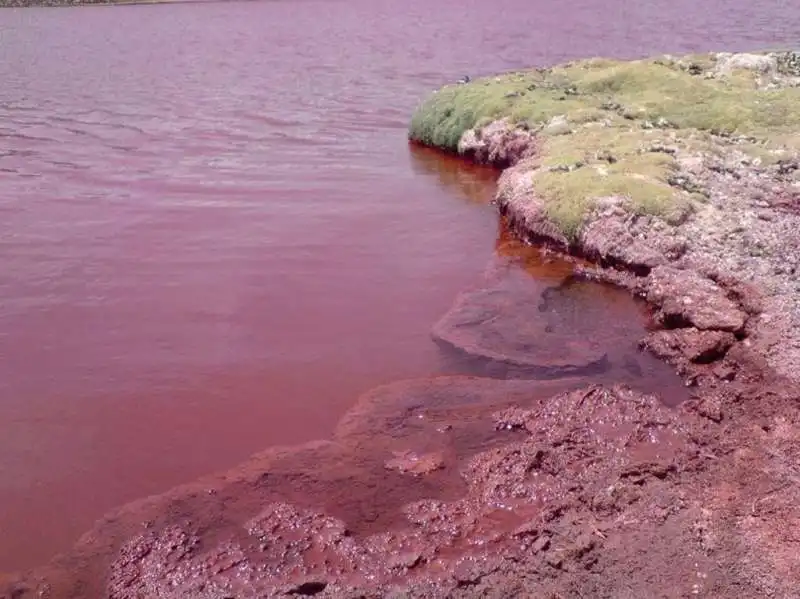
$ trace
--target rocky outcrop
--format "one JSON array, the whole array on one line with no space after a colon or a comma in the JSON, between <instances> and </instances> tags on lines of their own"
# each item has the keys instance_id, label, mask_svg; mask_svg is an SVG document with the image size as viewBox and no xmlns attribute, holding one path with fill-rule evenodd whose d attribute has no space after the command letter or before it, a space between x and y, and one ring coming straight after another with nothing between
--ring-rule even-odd
<instances>
[{"instance_id":1,"label":"rocky outcrop","mask_svg":"<svg viewBox=\"0 0 800 599\"><path fill-rule=\"evenodd\" d=\"M745 327L747 316L725 293L716 283L692 270L681 270L662 265L651 272L646 285L648 302L659 309L659 316L668 329L684 326L692 326L702 331L723 331L735 333L741 333Z\"/></svg>"},{"instance_id":2,"label":"rocky outcrop","mask_svg":"<svg viewBox=\"0 0 800 599\"><path fill-rule=\"evenodd\" d=\"M625 195L594 197L574 236L568 236L537 186L536 173L563 167L565 176L577 175L588 166L579 163L547 166L548 139L540 129L537 156L522 160L501 175L496 203L520 236L534 243L543 243L586 258L599 265L616 268L645 277L652 271L660 272L652 280L655 287L642 291L659 307L661 316L672 322L683 320L703 330L716 329L747 335L776 370L789 377L800 377L800 291L796 275L800 270L800 127L791 114L783 123L754 135L736 135L714 130L682 129L672 125L606 135L603 123L576 126L566 135L580 145L591 146L595 138L612 143L603 150L611 156L633 150L640 156L653 153L670 157L669 186L695 196L690 209L673 218L637 211ZM745 77L752 73L752 84L766 92L782 89L800 99L800 80L794 67L799 55L790 52L763 54L720 54L680 59L667 57L661 61L707 81L727 81L730 76ZM725 277L756 290L758 309L733 306L739 299L729 284L715 290L715 277ZM672 285L677 272L695 291L665 300L657 285ZM601 152L596 152L586 160L598 162ZM715 314L726 314L724 324ZM713 298L713 303L703 307L703 302Z\"/></svg>"},{"instance_id":3,"label":"rocky outcrop","mask_svg":"<svg viewBox=\"0 0 800 599\"><path fill-rule=\"evenodd\" d=\"M684 329L664 330L656 331L647 336L642 342L642 346L661 358L676 363L685 360L691 363L698 363L702 364L714 362L724 357L730 347L735 343L736 339L732 333L716 330L699 330L695 328L682 328ZM681 365L685 368L685 363Z\"/></svg>"},{"instance_id":4,"label":"rocky outcrop","mask_svg":"<svg viewBox=\"0 0 800 599\"><path fill-rule=\"evenodd\" d=\"M522 160L533 157L537 151L537 137L529 130L515 125L505 118L494 122L482 128L469 130L460 138L458 146L458 153L480 164L487 164L500 168L505 168L518 163Z\"/></svg>"}]
</instances>

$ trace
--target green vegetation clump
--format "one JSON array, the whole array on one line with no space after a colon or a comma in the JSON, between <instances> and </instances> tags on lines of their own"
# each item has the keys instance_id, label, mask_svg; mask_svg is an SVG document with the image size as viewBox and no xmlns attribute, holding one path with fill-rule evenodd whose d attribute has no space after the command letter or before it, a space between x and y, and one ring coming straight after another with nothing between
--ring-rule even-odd
<instances>
[{"instance_id":1,"label":"green vegetation clump","mask_svg":"<svg viewBox=\"0 0 800 599\"><path fill-rule=\"evenodd\" d=\"M532 174L537 195L544 203L548 216L573 239L596 198L614 195L627 198L634 212L665 217L680 213L704 194L677 175L676 151L717 152L720 139L737 138L737 149L763 162L774 162L782 151L800 151L800 88L767 86L760 71L741 68L720 69L714 54L673 58L667 57L626 62L594 58L551 68L511 73L448 86L431 95L416 111L410 124L409 139L456 153L463 133L502 118L539 133L541 146L538 168Z\"/></svg>"},{"instance_id":2,"label":"green vegetation clump","mask_svg":"<svg viewBox=\"0 0 800 599\"><path fill-rule=\"evenodd\" d=\"M617 196L628 197L635 212L643 214L654 214L667 217L676 210L676 191L670 184L670 175L676 167L673 157L660 153L627 154L609 163L602 161L593 162L573 170L551 169L539 169L533 174L535 187L539 195L547 200L545 206L548 217L560 225L561 230L570 238L577 234L585 214L591 209L595 198Z\"/></svg>"}]
</instances>

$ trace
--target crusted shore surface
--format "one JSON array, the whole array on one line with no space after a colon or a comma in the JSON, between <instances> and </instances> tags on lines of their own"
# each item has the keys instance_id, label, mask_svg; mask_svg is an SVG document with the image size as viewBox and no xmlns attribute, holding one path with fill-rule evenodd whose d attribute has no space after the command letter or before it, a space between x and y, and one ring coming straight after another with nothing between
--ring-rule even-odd
<instances>
[{"instance_id":1,"label":"crusted shore surface","mask_svg":"<svg viewBox=\"0 0 800 599\"><path fill-rule=\"evenodd\" d=\"M624 286L651 304L656 325L640 346L675 367L691 397L672 408L661 397L621 385L593 385L568 377L547 381L449 377L395 383L365 394L342 420L332 441L270 451L229 472L122 508L104 519L69 552L41 568L0 581L0 596L9 599L107 597L111 599L251 599L267 597L609 597L797 598L800 587L800 364L796 271L800 245L796 150L789 100L797 89L791 54L721 55L628 63L596 61L445 88L415 116L411 138L504 168L496 204L521 237L587 258L597 266L575 265L579 277ZM710 130L664 109L669 85L643 100L625 86L633 80L641 93L638 67L657 72L730 91L775 94L770 109L786 108L781 118L754 126L747 108L736 108ZM484 292L457 299L453 314L464 314L464 304L492 327L475 332L470 320L446 315L433 334L469 351L541 367L543 358L523 351L540 332L500 323ZM589 344L545 365L558 368L596 361ZM485 88L524 80L524 90L501 91L499 103L486 114ZM553 100L534 109L519 104L526 94L541 93ZM468 94L467 113L457 112L459 94ZM513 340L510 347L496 345L499 333ZM575 111L550 112L574 100ZM507 289L495 286L487 292L505 297ZM598 88L584 89L586 73ZM577 68L582 77L561 76Z\"/></svg>"}]
</instances>

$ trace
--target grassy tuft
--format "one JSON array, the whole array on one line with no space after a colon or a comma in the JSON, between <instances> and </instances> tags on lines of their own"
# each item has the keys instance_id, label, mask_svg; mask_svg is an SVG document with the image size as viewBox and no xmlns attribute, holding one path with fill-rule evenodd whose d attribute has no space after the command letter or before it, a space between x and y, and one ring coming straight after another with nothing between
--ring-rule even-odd
<instances>
[{"instance_id":1,"label":"grassy tuft","mask_svg":"<svg viewBox=\"0 0 800 599\"><path fill-rule=\"evenodd\" d=\"M602 164L595 162L570 171L540 169L534 173L534 184L540 197L544 200L548 218L559 225L562 231L569 237L574 238L577 234L585 216L592 207L595 199L604 197L617 196L628 198L635 213L652 214L667 217L677 209L677 205L687 201L678 197L683 194L671 186L668 179L675 166L674 161L665 154L649 153L626 156L612 164Z\"/></svg>"}]
</instances>

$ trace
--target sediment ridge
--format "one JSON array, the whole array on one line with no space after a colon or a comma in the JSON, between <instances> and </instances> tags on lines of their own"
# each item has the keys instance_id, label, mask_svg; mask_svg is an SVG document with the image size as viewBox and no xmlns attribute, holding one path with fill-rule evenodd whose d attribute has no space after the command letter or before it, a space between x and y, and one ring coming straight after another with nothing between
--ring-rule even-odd
<instances>
[{"instance_id":1,"label":"sediment ridge","mask_svg":"<svg viewBox=\"0 0 800 599\"><path fill-rule=\"evenodd\" d=\"M800 343L797 278L800 256L799 134L800 114L800 61L792 52L669 57L629 62L591 60L444 87L420 106L409 129L411 140L504 168L496 200L501 215L521 238L576 256L575 276L622 286L651 304L656 324L640 345L677 369L690 397L675 407L666 406L660 396L620 384L585 384L573 375L577 365L593 366L602 356L593 344L566 346L563 355L546 356L534 342L552 329L513 327L498 322L486 294L504 294L503 288L465 294L434 329L436 339L483 358L559 370L563 377L547 380L448 377L395 383L365 394L339 425L333 440L266 452L234 470L125 507L106 517L67 554L32 572L10 577L0 590L7 598L220 598L292 597L757 597L794 598L800 585ZM498 336L512 339L511 347L498 346Z\"/></svg>"}]
</instances>

